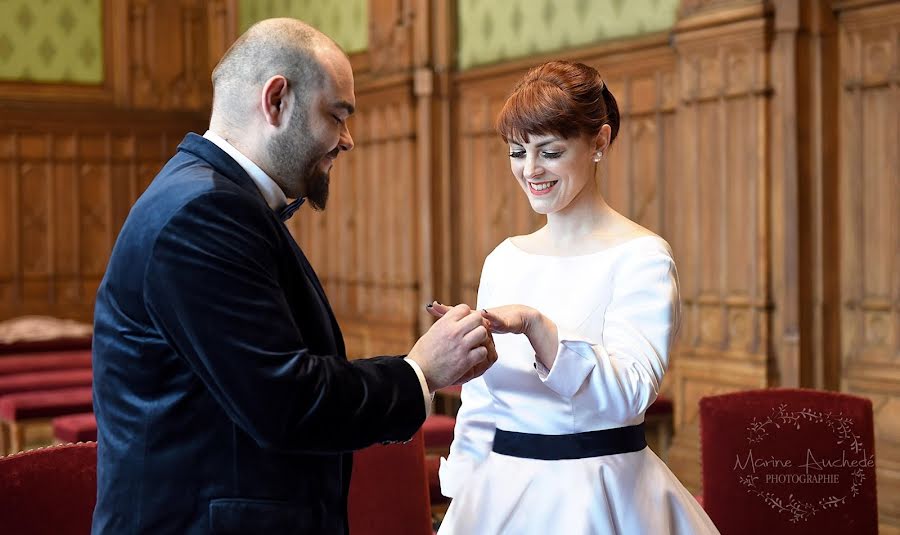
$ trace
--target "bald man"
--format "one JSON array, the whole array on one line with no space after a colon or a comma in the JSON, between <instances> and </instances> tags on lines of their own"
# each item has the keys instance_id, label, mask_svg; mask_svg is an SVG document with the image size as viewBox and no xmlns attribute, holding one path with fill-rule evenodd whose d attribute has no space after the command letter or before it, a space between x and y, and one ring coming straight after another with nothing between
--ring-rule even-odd
<instances>
[{"instance_id":1,"label":"bald man","mask_svg":"<svg viewBox=\"0 0 900 535\"><path fill-rule=\"evenodd\" d=\"M133 207L116 242L96 299L94 347L94 407L98 423L98 493L92 533L117 535L142 533L341 534L348 532L346 513L352 451L374 443L408 440L426 419L432 391L480 375L497 358L481 315L460 304L436 323L405 355L347 361L341 333L316 274L283 223L304 202L323 210L328 199L329 171L340 153L354 147L346 121L355 109L353 78L348 58L331 39L294 19L271 19L254 25L230 48L213 72L214 101L209 130L202 136L190 134Z\"/></svg>"}]
</instances>

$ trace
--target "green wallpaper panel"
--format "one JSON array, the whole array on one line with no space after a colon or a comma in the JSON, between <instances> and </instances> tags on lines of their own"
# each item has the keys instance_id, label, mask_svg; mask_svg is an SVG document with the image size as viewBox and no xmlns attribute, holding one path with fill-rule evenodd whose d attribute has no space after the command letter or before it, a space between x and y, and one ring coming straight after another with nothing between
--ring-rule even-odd
<instances>
[{"instance_id":1,"label":"green wallpaper panel","mask_svg":"<svg viewBox=\"0 0 900 535\"><path fill-rule=\"evenodd\" d=\"M0 0L0 80L95 84L103 83L102 0Z\"/></svg>"},{"instance_id":2,"label":"green wallpaper panel","mask_svg":"<svg viewBox=\"0 0 900 535\"><path fill-rule=\"evenodd\" d=\"M240 0L239 9L240 28L242 32L257 21L274 17L293 17L303 20L331 37L348 53L366 50L368 43L368 0Z\"/></svg>"},{"instance_id":3,"label":"green wallpaper panel","mask_svg":"<svg viewBox=\"0 0 900 535\"><path fill-rule=\"evenodd\" d=\"M666 30L674 25L680 0L458 0L458 64L460 69L526 56L571 48L609 40Z\"/></svg>"}]
</instances>

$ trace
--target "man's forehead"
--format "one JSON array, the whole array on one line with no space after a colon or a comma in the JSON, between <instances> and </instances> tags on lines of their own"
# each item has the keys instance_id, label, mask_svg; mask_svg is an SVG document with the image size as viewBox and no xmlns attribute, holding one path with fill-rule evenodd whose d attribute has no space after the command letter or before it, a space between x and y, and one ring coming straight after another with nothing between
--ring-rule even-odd
<instances>
[{"instance_id":1,"label":"man's forehead","mask_svg":"<svg viewBox=\"0 0 900 535\"><path fill-rule=\"evenodd\" d=\"M343 53L338 50L322 50L319 56L325 77L326 98L330 106L346 109L351 114L355 108L354 82L352 70L349 61Z\"/></svg>"}]
</instances>

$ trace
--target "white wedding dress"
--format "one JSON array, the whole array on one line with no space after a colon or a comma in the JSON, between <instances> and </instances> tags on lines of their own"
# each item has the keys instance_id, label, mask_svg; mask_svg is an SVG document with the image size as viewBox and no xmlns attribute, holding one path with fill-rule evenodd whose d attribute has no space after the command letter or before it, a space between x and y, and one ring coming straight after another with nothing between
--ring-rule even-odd
<instances>
[{"instance_id":1,"label":"white wedding dress","mask_svg":"<svg viewBox=\"0 0 900 535\"><path fill-rule=\"evenodd\" d=\"M496 535L714 534L718 531L697 502L651 449L595 457L559 460L542 460L501 455L492 451L495 429L532 434L561 435L629 426L643 422L645 409L655 400L667 368L669 349L677 327L679 304L675 266L667 242L655 236L642 236L597 253L567 257L547 256L525 252L507 239L486 258L478 294L479 309L515 303L535 307L558 325L560 342L557 357L549 371L536 362L531 345L524 335L494 335L499 359L482 377L465 384L449 459L441 459L440 476L442 493L453 499L438 533L442 535Z\"/></svg>"}]
</instances>

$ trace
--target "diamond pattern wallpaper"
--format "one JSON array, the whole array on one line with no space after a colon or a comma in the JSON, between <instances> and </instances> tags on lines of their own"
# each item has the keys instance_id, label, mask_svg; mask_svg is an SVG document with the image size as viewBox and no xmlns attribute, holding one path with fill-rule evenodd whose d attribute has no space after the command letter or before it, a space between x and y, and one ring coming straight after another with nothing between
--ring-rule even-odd
<instances>
[{"instance_id":1,"label":"diamond pattern wallpaper","mask_svg":"<svg viewBox=\"0 0 900 535\"><path fill-rule=\"evenodd\" d=\"M582 46L607 40L667 30L675 24L679 0L458 0L458 67L462 69L527 56Z\"/></svg>"},{"instance_id":2,"label":"diamond pattern wallpaper","mask_svg":"<svg viewBox=\"0 0 900 535\"><path fill-rule=\"evenodd\" d=\"M103 82L102 0L0 0L0 80L64 83L99 84Z\"/></svg>"},{"instance_id":3,"label":"diamond pattern wallpaper","mask_svg":"<svg viewBox=\"0 0 900 535\"><path fill-rule=\"evenodd\" d=\"M368 47L368 0L241 0L239 6L239 24L242 32L257 21L274 17L293 17L303 20L331 37L348 53L363 51Z\"/></svg>"}]
</instances>

